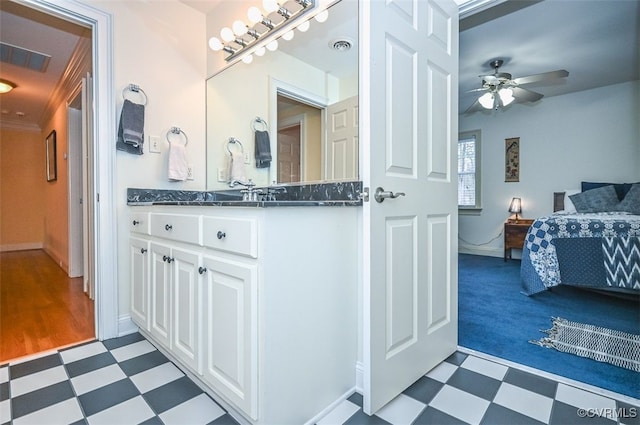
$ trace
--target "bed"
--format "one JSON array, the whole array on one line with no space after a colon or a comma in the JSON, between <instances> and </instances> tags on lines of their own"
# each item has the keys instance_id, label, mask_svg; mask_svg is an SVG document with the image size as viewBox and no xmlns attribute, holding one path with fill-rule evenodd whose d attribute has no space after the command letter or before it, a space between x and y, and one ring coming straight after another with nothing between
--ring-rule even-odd
<instances>
[{"instance_id":1,"label":"bed","mask_svg":"<svg viewBox=\"0 0 640 425\"><path fill-rule=\"evenodd\" d=\"M536 219L527 232L523 248L521 271L523 294L533 295L558 285L568 285L594 289L640 294L640 183L621 185L583 182L581 191L554 192L554 214Z\"/></svg>"}]
</instances>

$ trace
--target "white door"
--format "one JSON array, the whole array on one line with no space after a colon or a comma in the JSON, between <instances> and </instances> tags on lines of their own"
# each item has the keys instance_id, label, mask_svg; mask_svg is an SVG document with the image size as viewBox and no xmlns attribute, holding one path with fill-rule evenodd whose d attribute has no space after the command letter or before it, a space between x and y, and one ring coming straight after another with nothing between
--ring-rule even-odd
<instances>
[{"instance_id":1,"label":"white door","mask_svg":"<svg viewBox=\"0 0 640 425\"><path fill-rule=\"evenodd\" d=\"M150 243L150 250L150 316L149 331L157 340L168 348L171 348L171 293L172 265L171 250L168 246L156 243Z\"/></svg>"},{"instance_id":2,"label":"white door","mask_svg":"<svg viewBox=\"0 0 640 425\"><path fill-rule=\"evenodd\" d=\"M134 322L142 329L148 330L149 320L149 241L136 238L131 238L129 250L130 262L131 308L131 316Z\"/></svg>"},{"instance_id":3,"label":"white door","mask_svg":"<svg viewBox=\"0 0 640 425\"><path fill-rule=\"evenodd\" d=\"M361 110L362 178L371 191L370 201L363 207L364 267L363 313L364 375L364 411L371 415L457 349L457 172L456 163L458 58L458 26L457 5L451 0L361 1ZM373 198L377 187L405 195L379 203Z\"/></svg>"},{"instance_id":4,"label":"white door","mask_svg":"<svg viewBox=\"0 0 640 425\"><path fill-rule=\"evenodd\" d=\"M230 261L207 256L203 256L202 264L207 270L204 274L203 290L204 344L203 351L205 355L203 369L203 379L255 421L258 417L258 356L257 267L253 265Z\"/></svg>"},{"instance_id":5,"label":"white door","mask_svg":"<svg viewBox=\"0 0 640 425\"><path fill-rule=\"evenodd\" d=\"M326 167L324 171L326 180L358 180L358 96L352 97L335 103L327 107L327 130L326 145L324 149L325 157L324 163Z\"/></svg>"},{"instance_id":6,"label":"white door","mask_svg":"<svg viewBox=\"0 0 640 425\"><path fill-rule=\"evenodd\" d=\"M94 221L94 204L95 200L93 189L95 187L93 162L94 152L93 116L94 118L93 81L91 76L88 72L87 75L82 81L82 180L83 184L82 193L82 216L83 258L84 262L83 267L84 291L88 293L90 299L95 299L95 283L96 269L94 261L95 234L96 228Z\"/></svg>"},{"instance_id":7,"label":"white door","mask_svg":"<svg viewBox=\"0 0 640 425\"><path fill-rule=\"evenodd\" d=\"M199 255L191 251L172 248L172 276L172 287L173 293L172 302L173 310L172 315L173 319L172 346L177 357L194 370L200 372L200 347L199 343L200 337L199 331L200 317L200 299L198 265L199 267Z\"/></svg>"}]
</instances>

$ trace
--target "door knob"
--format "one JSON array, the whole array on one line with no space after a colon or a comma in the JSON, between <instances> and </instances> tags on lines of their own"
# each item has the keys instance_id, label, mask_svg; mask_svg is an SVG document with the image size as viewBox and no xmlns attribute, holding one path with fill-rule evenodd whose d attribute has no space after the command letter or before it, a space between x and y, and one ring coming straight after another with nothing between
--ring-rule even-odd
<instances>
[{"instance_id":1,"label":"door knob","mask_svg":"<svg viewBox=\"0 0 640 425\"><path fill-rule=\"evenodd\" d=\"M207 269L204 267L199 267L198 271L201 275L207 272Z\"/></svg>"},{"instance_id":2,"label":"door knob","mask_svg":"<svg viewBox=\"0 0 640 425\"><path fill-rule=\"evenodd\" d=\"M378 187L375 192L374 197L374 198L378 203L382 203L386 198L394 199L400 196L405 196L405 192L400 192L394 193L391 191L384 191L384 189L380 187Z\"/></svg>"},{"instance_id":3,"label":"door knob","mask_svg":"<svg viewBox=\"0 0 640 425\"><path fill-rule=\"evenodd\" d=\"M142 253L140 254L145 254L147 251L147 249L143 248L141 248L140 252Z\"/></svg>"}]
</instances>

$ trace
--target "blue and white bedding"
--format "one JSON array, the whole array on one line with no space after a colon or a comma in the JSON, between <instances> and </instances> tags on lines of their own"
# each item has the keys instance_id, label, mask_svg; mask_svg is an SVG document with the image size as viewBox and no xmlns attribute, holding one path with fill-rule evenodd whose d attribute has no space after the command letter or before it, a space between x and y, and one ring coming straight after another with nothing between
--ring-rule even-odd
<instances>
[{"instance_id":1,"label":"blue and white bedding","mask_svg":"<svg viewBox=\"0 0 640 425\"><path fill-rule=\"evenodd\" d=\"M640 216L627 213L613 212L609 213L558 213L537 219L531 226L525 239L522 258L521 275L523 290L526 295L531 295L561 284L601 289L613 289L640 292Z\"/></svg>"}]
</instances>

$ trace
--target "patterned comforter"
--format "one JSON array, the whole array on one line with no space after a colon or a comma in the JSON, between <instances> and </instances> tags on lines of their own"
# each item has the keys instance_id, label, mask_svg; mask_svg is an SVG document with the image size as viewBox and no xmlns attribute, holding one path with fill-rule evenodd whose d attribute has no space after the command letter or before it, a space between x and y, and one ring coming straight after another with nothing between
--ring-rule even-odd
<instances>
[{"instance_id":1,"label":"patterned comforter","mask_svg":"<svg viewBox=\"0 0 640 425\"><path fill-rule=\"evenodd\" d=\"M539 218L531 226L525 239L522 256L521 275L523 291L526 295L531 295L560 284L603 289L614 289L640 291L640 216L623 213L606 213L572 214L558 213L550 216Z\"/></svg>"}]
</instances>

